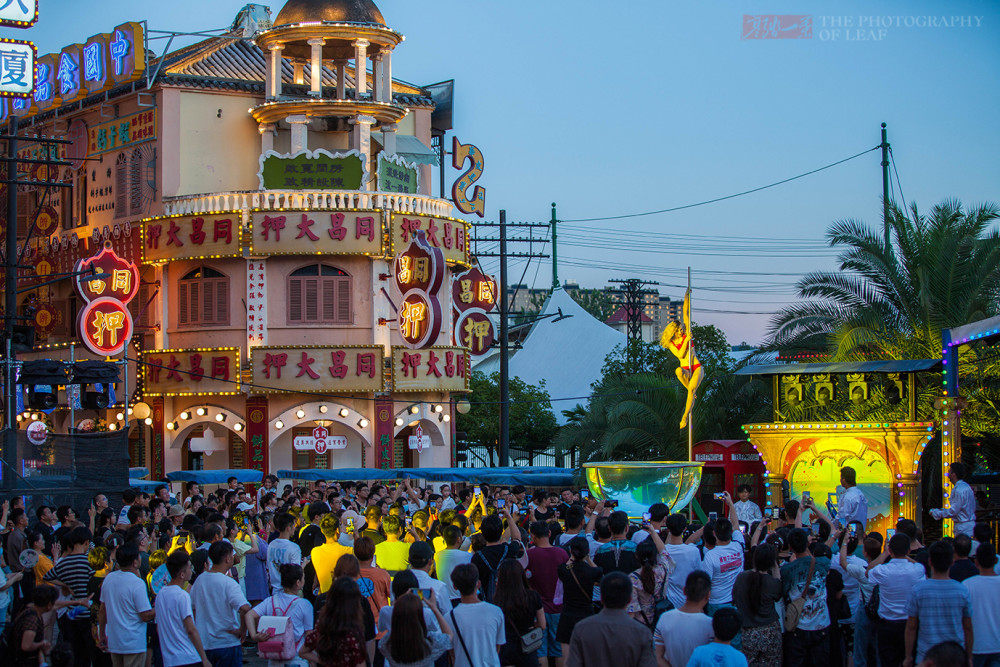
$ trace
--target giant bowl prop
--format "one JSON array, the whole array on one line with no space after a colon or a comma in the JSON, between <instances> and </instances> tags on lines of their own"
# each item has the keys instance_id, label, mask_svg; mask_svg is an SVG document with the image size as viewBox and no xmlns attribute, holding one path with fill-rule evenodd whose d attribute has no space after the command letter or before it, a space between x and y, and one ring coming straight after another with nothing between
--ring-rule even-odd
<instances>
[{"instance_id":1,"label":"giant bowl prop","mask_svg":"<svg viewBox=\"0 0 1000 667\"><path fill-rule=\"evenodd\" d=\"M619 502L618 509L626 512L631 518L638 518L654 503L663 502L674 512L685 508L692 500L700 484L703 463L659 461L638 461L634 462L596 462L583 464L589 490L592 496L599 500L615 500Z\"/></svg>"}]
</instances>

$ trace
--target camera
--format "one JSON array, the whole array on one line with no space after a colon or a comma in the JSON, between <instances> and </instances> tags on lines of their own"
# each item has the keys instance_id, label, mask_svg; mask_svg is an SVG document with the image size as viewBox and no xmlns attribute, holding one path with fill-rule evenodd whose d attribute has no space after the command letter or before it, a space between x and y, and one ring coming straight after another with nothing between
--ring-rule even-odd
<instances>
[{"instance_id":1,"label":"camera","mask_svg":"<svg viewBox=\"0 0 1000 667\"><path fill-rule=\"evenodd\" d=\"M713 493L713 498L716 500L724 501L726 497L726 493L724 492L716 492L718 493Z\"/></svg>"}]
</instances>

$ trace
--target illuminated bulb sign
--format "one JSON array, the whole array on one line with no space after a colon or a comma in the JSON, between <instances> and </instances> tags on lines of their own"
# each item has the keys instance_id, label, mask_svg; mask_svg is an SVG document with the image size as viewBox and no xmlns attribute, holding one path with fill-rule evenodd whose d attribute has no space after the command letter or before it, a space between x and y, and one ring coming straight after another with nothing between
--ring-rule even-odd
<instances>
[{"instance_id":1,"label":"illuminated bulb sign","mask_svg":"<svg viewBox=\"0 0 1000 667\"><path fill-rule=\"evenodd\" d=\"M29 42L19 42L12 40L0 40L0 96L26 98L4 106L0 117L8 111L17 117L26 118L135 81L144 76L147 64L143 26L137 22L128 22L117 27L110 33L95 35L82 44L74 44L66 47L59 53L49 54L41 58L35 58L35 47ZM16 5L24 0L0 0L0 26L5 6Z\"/></svg>"},{"instance_id":2,"label":"illuminated bulb sign","mask_svg":"<svg viewBox=\"0 0 1000 667\"><path fill-rule=\"evenodd\" d=\"M432 346L442 329L443 314L438 294L444 279L446 267L443 251L429 244L423 231L418 230L406 250L396 255L393 264L395 286L402 295L398 317L399 333L405 345L412 349L420 349Z\"/></svg>"},{"instance_id":3,"label":"illuminated bulb sign","mask_svg":"<svg viewBox=\"0 0 1000 667\"><path fill-rule=\"evenodd\" d=\"M33 26L38 20L38 0L0 0L0 27L29 28Z\"/></svg>"},{"instance_id":4,"label":"illuminated bulb sign","mask_svg":"<svg viewBox=\"0 0 1000 667\"><path fill-rule=\"evenodd\" d=\"M343 436L331 436L326 428L322 426L316 426L309 435L297 436L293 438L293 449L300 451L314 451L318 454L323 455L330 449L346 449L348 445L347 437Z\"/></svg>"},{"instance_id":5,"label":"illuminated bulb sign","mask_svg":"<svg viewBox=\"0 0 1000 667\"><path fill-rule=\"evenodd\" d=\"M456 276L452 284L452 302L454 306L454 318L455 324L454 337L456 344L464 346L475 356L481 356L489 351L496 338L495 326L487 315L496 305L497 293L497 283L492 277L484 274L477 268L472 268Z\"/></svg>"},{"instance_id":6,"label":"illuminated bulb sign","mask_svg":"<svg viewBox=\"0 0 1000 667\"><path fill-rule=\"evenodd\" d=\"M137 295L139 287L139 273L136 265L121 258L110 248L103 248L96 256L77 262L76 271L80 273L75 279L77 293L88 303L78 315L78 326L84 345L94 354L108 357L120 354L125 348L134 333L134 323L126 305ZM107 275L107 279L84 281L80 278L95 274Z\"/></svg>"}]
</instances>

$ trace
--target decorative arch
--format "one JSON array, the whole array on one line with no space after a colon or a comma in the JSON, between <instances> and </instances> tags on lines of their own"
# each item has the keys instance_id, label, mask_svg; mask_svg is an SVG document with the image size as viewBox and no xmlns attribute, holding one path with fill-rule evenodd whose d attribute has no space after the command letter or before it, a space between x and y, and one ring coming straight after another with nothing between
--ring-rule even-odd
<instances>
[{"instance_id":1,"label":"decorative arch","mask_svg":"<svg viewBox=\"0 0 1000 667\"><path fill-rule=\"evenodd\" d=\"M269 420L269 429L272 435L269 439L269 447L273 447L279 439L280 435L301 424L318 420L325 420L341 425L355 433L362 441L364 447L372 447L372 435L374 427L370 418L345 404L332 401L317 401L310 403L293 406ZM347 416L343 417L340 413L342 409L347 409ZM304 413L303 417L299 418L296 413L301 409ZM276 425L279 421L283 423L283 429L278 429ZM368 424L363 427L358 423L364 419ZM327 408L326 412L320 411L323 406Z\"/></svg>"}]
</instances>

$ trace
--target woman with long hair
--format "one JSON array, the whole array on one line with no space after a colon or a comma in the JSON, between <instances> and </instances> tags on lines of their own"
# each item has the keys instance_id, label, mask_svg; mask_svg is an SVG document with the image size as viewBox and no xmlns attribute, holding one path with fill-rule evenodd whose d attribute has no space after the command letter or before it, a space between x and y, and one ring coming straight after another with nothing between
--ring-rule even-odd
<instances>
[{"instance_id":1,"label":"woman with long hair","mask_svg":"<svg viewBox=\"0 0 1000 667\"><path fill-rule=\"evenodd\" d=\"M539 662L536 652L526 653L522 651L520 637L535 628L546 629L546 620L540 595L530 588L524 569L518 561L513 559L503 559L497 571L493 603L501 608L504 613L506 642L500 650L501 664L505 667L537 667Z\"/></svg>"},{"instance_id":2,"label":"woman with long hair","mask_svg":"<svg viewBox=\"0 0 1000 667\"><path fill-rule=\"evenodd\" d=\"M361 567L359 559L354 554L343 554L338 560L333 572L333 579L344 577L351 579L358 585L362 599L362 610L364 637L369 660L374 660L376 631L375 617L368 600L372 592L370 581L362 587L361 574Z\"/></svg>"},{"instance_id":3,"label":"woman with long hair","mask_svg":"<svg viewBox=\"0 0 1000 667\"><path fill-rule=\"evenodd\" d=\"M326 667L365 667L370 661L365 649L364 628L364 620L362 606L363 599L357 583L351 577L339 577L334 580L326 595L326 601L322 608L314 631L308 634L298 655L308 660L310 664Z\"/></svg>"},{"instance_id":4,"label":"woman with long hair","mask_svg":"<svg viewBox=\"0 0 1000 667\"><path fill-rule=\"evenodd\" d=\"M742 631L742 650L750 666L766 667L780 664L782 659L782 629L775 604L782 598L782 586L778 569L778 551L774 545L766 542L757 546L753 553L753 569L739 573L733 588L733 601L743 620Z\"/></svg>"},{"instance_id":5,"label":"woman with long hair","mask_svg":"<svg viewBox=\"0 0 1000 667\"><path fill-rule=\"evenodd\" d=\"M115 524L117 520L117 515L113 509L109 508L104 508L96 517L96 523L93 540L95 546L106 546L105 542L109 536L114 532Z\"/></svg>"},{"instance_id":6,"label":"woman with long hair","mask_svg":"<svg viewBox=\"0 0 1000 667\"><path fill-rule=\"evenodd\" d=\"M411 591L399 596L393 606L392 623L389 634L380 640L379 647L389 667L432 667L437 659L452 648L452 630L439 610L434 592L432 588L429 597L422 600L417 594ZM432 611L442 632L428 630L424 617L424 606Z\"/></svg>"},{"instance_id":7,"label":"woman with long hair","mask_svg":"<svg viewBox=\"0 0 1000 667\"><path fill-rule=\"evenodd\" d=\"M655 531L650 531L652 536L640 542L636 549L636 557L641 567L629 575L632 582L632 598L626 609L631 617L643 623L652 630L656 622L656 604L665 599L665 592L668 579L674 568L674 562L663 549L662 542Z\"/></svg>"},{"instance_id":8,"label":"woman with long hair","mask_svg":"<svg viewBox=\"0 0 1000 667\"><path fill-rule=\"evenodd\" d=\"M305 634L313 629L314 623L313 609L309 603L300 596L304 581L303 569L298 564L286 564L279 565L282 591L267 598L245 613L245 617L249 635L255 641L260 642L269 639L269 634L258 632L258 622L262 616L274 616L285 617L289 619L286 632L291 632L298 650L304 646ZM268 667L304 667L306 663L305 659L298 656L288 661L268 660Z\"/></svg>"},{"instance_id":9,"label":"woman with long hair","mask_svg":"<svg viewBox=\"0 0 1000 667\"><path fill-rule=\"evenodd\" d=\"M590 556L590 545L586 537L578 536L571 539L566 545L570 554L569 562L559 565L557 573L564 590L563 608L556 633L556 639L562 646L563 656L569 655L569 645L573 630L578 622L594 614L594 589L603 576L603 570L594 564Z\"/></svg>"}]
</instances>

